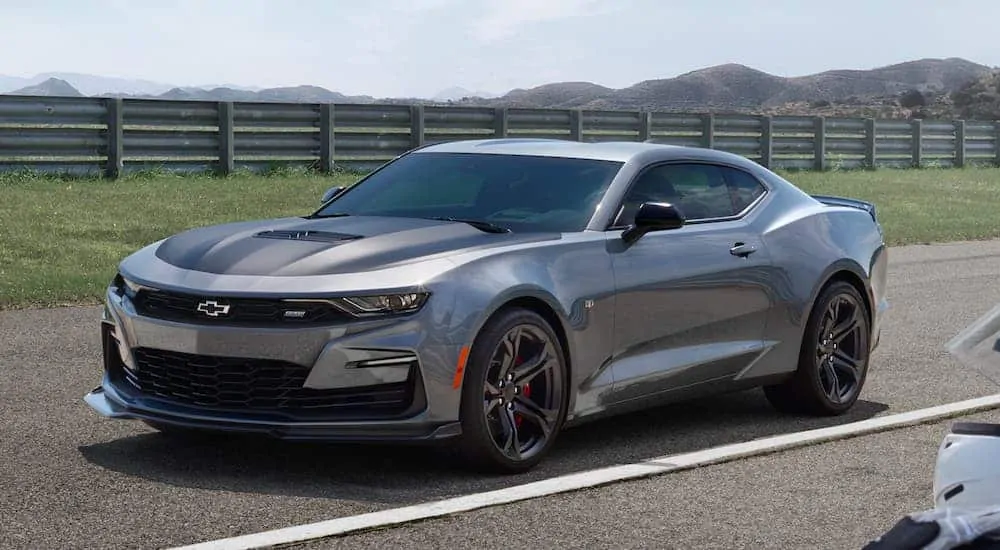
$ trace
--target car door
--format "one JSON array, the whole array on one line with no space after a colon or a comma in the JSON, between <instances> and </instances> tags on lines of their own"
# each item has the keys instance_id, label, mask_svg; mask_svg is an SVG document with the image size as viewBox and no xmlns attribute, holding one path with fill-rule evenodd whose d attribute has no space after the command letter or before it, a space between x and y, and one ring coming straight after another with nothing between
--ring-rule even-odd
<instances>
[{"instance_id":1,"label":"car door","mask_svg":"<svg viewBox=\"0 0 1000 550\"><path fill-rule=\"evenodd\" d=\"M619 402L711 381L735 377L763 352L765 322L771 305L768 252L748 220L766 194L766 187L750 174L734 168L705 163L675 162L650 167L638 174L625 195L609 236L616 287L613 374L615 380L612 401ZM639 205L646 201L671 203L678 207L688 220L681 228L647 233L629 246L621 242L619 230L630 224Z\"/></svg>"}]
</instances>

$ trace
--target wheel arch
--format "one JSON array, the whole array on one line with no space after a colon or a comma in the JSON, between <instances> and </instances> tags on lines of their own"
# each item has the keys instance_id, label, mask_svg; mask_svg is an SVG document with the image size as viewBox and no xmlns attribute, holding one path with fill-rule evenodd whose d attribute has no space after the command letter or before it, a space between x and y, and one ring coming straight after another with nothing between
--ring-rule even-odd
<instances>
[{"instance_id":1,"label":"wheel arch","mask_svg":"<svg viewBox=\"0 0 1000 550\"><path fill-rule=\"evenodd\" d=\"M862 268L854 262L849 260L842 260L831 265L820 279L820 283L814 288L807 307L805 308L801 330L804 333L808 319L812 312L819 297L825 289L835 282L845 282L853 286L861 296L865 307L867 320L870 327L873 321L874 311L872 291Z\"/></svg>"},{"instance_id":2,"label":"wheel arch","mask_svg":"<svg viewBox=\"0 0 1000 550\"><path fill-rule=\"evenodd\" d=\"M526 295L510 299L502 304L497 311L514 308L522 308L533 312L545 319L555 333L562 349L568 375L572 374L571 352L564 318L546 301L536 296Z\"/></svg>"},{"instance_id":3,"label":"wheel arch","mask_svg":"<svg viewBox=\"0 0 1000 550\"><path fill-rule=\"evenodd\" d=\"M488 314L484 315L473 336L478 336L484 326L491 320L505 311L518 308L528 310L541 316L550 326L555 333L562 349L567 373L567 380L572 380L572 353L570 348L565 318L554 304L555 300L551 296L547 299L536 293L528 293L524 292L506 297L490 310Z\"/></svg>"},{"instance_id":4,"label":"wheel arch","mask_svg":"<svg viewBox=\"0 0 1000 550\"><path fill-rule=\"evenodd\" d=\"M541 317L549 324L556 336L562 350L566 371L565 375L567 396L569 410L572 410L576 396L571 390L574 385L573 378L574 374L573 363L574 359L570 344L567 317L562 313L557 300L552 296L540 289L523 288L505 295L496 300L480 317L474 327L469 333L470 337L469 345L473 346L486 325L493 319L509 310L518 308L533 312Z\"/></svg>"}]
</instances>

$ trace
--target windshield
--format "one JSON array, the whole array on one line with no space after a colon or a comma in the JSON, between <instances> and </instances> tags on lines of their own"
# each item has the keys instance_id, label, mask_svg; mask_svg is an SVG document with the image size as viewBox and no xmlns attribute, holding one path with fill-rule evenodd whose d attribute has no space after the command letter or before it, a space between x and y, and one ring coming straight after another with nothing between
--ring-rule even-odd
<instances>
[{"instance_id":1,"label":"windshield","mask_svg":"<svg viewBox=\"0 0 1000 550\"><path fill-rule=\"evenodd\" d=\"M335 215L449 218L487 222L518 232L573 232L583 230L622 163L596 160L533 156L455 153L413 153L398 159L350 188L313 215L318 217Z\"/></svg>"}]
</instances>

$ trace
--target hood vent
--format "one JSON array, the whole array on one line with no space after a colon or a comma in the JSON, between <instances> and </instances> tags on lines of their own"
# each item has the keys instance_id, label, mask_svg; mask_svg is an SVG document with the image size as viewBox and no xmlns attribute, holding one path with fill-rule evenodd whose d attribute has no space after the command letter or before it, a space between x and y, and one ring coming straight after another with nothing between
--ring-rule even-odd
<instances>
[{"instance_id":1,"label":"hood vent","mask_svg":"<svg viewBox=\"0 0 1000 550\"><path fill-rule=\"evenodd\" d=\"M333 243L341 243L362 238L360 235L354 235L339 233L322 231L306 230L270 230L257 233L254 237L286 240L307 241Z\"/></svg>"}]
</instances>

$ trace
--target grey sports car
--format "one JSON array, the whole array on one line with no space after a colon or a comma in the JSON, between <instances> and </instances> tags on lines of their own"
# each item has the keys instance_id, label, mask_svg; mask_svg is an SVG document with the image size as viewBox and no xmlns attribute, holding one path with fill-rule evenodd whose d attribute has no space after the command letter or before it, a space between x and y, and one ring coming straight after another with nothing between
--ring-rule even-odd
<instances>
[{"instance_id":1,"label":"grey sports car","mask_svg":"<svg viewBox=\"0 0 1000 550\"><path fill-rule=\"evenodd\" d=\"M332 189L318 210L304 216L195 228L144 247L122 261L107 291L103 322L104 380L85 400L105 417L139 419L164 432L255 432L288 439L443 442L460 452L467 464L502 472L522 472L542 461L562 429L592 419L681 399L759 387L779 411L830 416L846 412L859 398L886 307L886 247L873 204L847 198L812 196L752 160L715 150L644 143L587 143L539 139L488 139L435 144L402 154L349 187Z\"/></svg>"}]
</instances>

